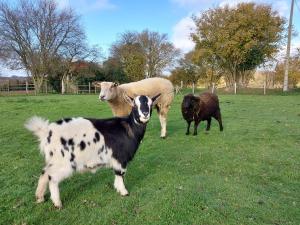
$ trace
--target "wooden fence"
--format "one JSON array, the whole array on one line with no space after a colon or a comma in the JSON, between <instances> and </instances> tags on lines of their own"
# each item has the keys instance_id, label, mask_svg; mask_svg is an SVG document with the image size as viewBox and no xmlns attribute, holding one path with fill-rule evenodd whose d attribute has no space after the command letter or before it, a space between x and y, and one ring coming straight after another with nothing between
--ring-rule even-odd
<instances>
[{"instance_id":1,"label":"wooden fence","mask_svg":"<svg viewBox=\"0 0 300 225\"><path fill-rule=\"evenodd\" d=\"M26 82L25 84L12 84L8 83L4 85L0 86L0 95L35 95L37 94L33 83ZM90 81L87 85L83 85L73 84L72 87L74 88L66 88L66 94L96 94L100 92L100 88L98 88L90 83ZM40 91L40 93L48 94L57 93L47 82L45 82Z\"/></svg>"},{"instance_id":2,"label":"wooden fence","mask_svg":"<svg viewBox=\"0 0 300 225\"><path fill-rule=\"evenodd\" d=\"M179 85L175 85L175 94L183 94L189 92L193 92L191 93L197 94L204 91L208 91L212 93L221 94L255 94L264 95L277 93L282 92L282 89L267 88L265 81L263 85L253 88L240 88L235 84L231 87L220 87L214 83L211 88L198 87L194 84L188 86L183 84L183 82ZM14 84L16 85L7 84L0 86L0 95L35 95L37 94L33 83L26 82L25 84ZM66 86L66 94L97 94L100 92L100 88L95 86L90 82L85 85L72 84L72 88ZM58 92L54 90L46 81L39 93L47 94L58 93Z\"/></svg>"}]
</instances>

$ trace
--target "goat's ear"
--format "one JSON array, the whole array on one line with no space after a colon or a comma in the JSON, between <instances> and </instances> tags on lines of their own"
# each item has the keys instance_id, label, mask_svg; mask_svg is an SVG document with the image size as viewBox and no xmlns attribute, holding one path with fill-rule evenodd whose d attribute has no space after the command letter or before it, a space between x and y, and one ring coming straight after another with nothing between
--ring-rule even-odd
<instances>
[{"instance_id":1,"label":"goat's ear","mask_svg":"<svg viewBox=\"0 0 300 225\"><path fill-rule=\"evenodd\" d=\"M159 93L159 94L153 97L152 96L152 100L153 104L152 102L153 105L158 99L161 95L161 93Z\"/></svg>"},{"instance_id":2,"label":"goat's ear","mask_svg":"<svg viewBox=\"0 0 300 225\"><path fill-rule=\"evenodd\" d=\"M131 106L133 107L134 105L134 98L133 98L129 96L125 93L123 93L124 100Z\"/></svg>"},{"instance_id":3,"label":"goat's ear","mask_svg":"<svg viewBox=\"0 0 300 225\"><path fill-rule=\"evenodd\" d=\"M101 82L97 81L95 81L91 84L96 87L101 87Z\"/></svg>"}]
</instances>

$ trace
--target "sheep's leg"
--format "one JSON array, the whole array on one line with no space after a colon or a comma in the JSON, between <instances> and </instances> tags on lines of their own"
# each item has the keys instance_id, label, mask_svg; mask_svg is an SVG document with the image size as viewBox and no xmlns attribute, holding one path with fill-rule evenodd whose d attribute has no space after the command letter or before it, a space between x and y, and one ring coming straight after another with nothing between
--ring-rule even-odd
<instances>
[{"instance_id":1,"label":"sheep's leg","mask_svg":"<svg viewBox=\"0 0 300 225\"><path fill-rule=\"evenodd\" d=\"M218 121L219 125L220 131L223 131L223 128L221 114L219 110L215 113L214 118Z\"/></svg>"},{"instance_id":2,"label":"sheep's leg","mask_svg":"<svg viewBox=\"0 0 300 225\"><path fill-rule=\"evenodd\" d=\"M197 128L200 123L200 120L195 120L194 127L194 133L193 134L194 136L197 135Z\"/></svg>"},{"instance_id":3,"label":"sheep's leg","mask_svg":"<svg viewBox=\"0 0 300 225\"><path fill-rule=\"evenodd\" d=\"M161 138L165 138L166 136L166 132L167 120L167 116L169 109L170 106L160 106L156 105L157 111L158 112L161 126Z\"/></svg>"},{"instance_id":4,"label":"sheep's leg","mask_svg":"<svg viewBox=\"0 0 300 225\"><path fill-rule=\"evenodd\" d=\"M190 126L192 121L187 121L188 125L187 128L186 135L189 135L190 131Z\"/></svg>"},{"instance_id":5,"label":"sheep's leg","mask_svg":"<svg viewBox=\"0 0 300 225\"><path fill-rule=\"evenodd\" d=\"M207 120L207 124L206 131L209 131L210 130L211 122L211 118L210 118Z\"/></svg>"},{"instance_id":6,"label":"sheep's leg","mask_svg":"<svg viewBox=\"0 0 300 225\"><path fill-rule=\"evenodd\" d=\"M44 197L47 187L48 181L49 183L48 174L47 176L43 170L43 174L40 177L39 179L37 188L35 194L37 203L45 202L44 201Z\"/></svg>"},{"instance_id":7,"label":"sheep's leg","mask_svg":"<svg viewBox=\"0 0 300 225\"><path fill-rule=\"evenodd\" d=\"M125 196L129 195L129 194L126 188L125 189L124 180L125 170L123 171L115 170L115 175L114 186L118 193L119 193L123 196Z\"/></svg>"},{"instance_id":8,"label":"sheep's leg","mask_svg":"<svg viewBox=\"0 0 300 225\"><path fill-rule=\"evenodd\" d=\"M161 136L159 137L164 138L166 137L166 125L167 123L166 114L164 114L160 113L159 116L159 118L161 126Z\"/></svg>"}]
</instances>

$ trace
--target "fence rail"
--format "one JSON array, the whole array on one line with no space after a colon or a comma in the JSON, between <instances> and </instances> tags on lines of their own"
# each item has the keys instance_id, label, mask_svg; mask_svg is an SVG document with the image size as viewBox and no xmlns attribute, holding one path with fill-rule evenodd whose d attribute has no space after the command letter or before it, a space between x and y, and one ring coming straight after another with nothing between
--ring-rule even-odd
<instances>
[{"instance_id":1,"label":"fence rail","mask_svg":"<svg viewBox=\"0 0 300 225\"><path fill-rule=\"evenodd\" d=\"M21 94L19 95L26 94L37 94L33 83L17 84L8 84L10 83L0 86L0 95L16 95ZM96 87L91 83L86 84L88 85L78 85L80 84L74 85L73 83L72 88L71 88L67 86L66 89L66 94L95 94L99 92L100 88ZM49 84L45 83L42 87L40 91L40 93L48 94L57 93Z\"/></svg>"},{"instance_id":2,"label":"fence rail","mask_svg":"<svg viewBox=\"0 0 300 225\"><path fill-rule=\"evenodd\" d=\"M175 94L181 94L186 93L188 90L193 93L198 93L204 91L208 91L212 93L223 94L257 94L264 95L277 93L281 93L283 89L267 88L266 82L263 83L263 85L257 87L241 88L235 84L230 87L219 87L214 82L211 87L207 88L200 88L193 84L188 86L183 84L181 81L180 86L175 84ZM0 95L30 95L37 94L33 83L26 82L25 84L17 84L13 85L8 83L4 85L0 86ZM87 84L72 84L72 87L66 87L66 94L96 94L100 92L100 88L95 86L90 82ZM46 94L59 93L53 89L46 81L40 92L41 93Z\"/></svg>"}]
</instances>

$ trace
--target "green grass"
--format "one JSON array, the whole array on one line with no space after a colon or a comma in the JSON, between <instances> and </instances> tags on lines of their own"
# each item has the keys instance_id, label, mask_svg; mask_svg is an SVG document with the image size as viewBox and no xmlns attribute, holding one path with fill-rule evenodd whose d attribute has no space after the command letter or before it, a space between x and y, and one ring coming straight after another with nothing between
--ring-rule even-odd
<instances>
[{"instance_id":1,"label":"green grass","mask_svg":"<svg viewBox=\"0 0 300 225\"><path fill-rule=\"evenodd\" d=\"M25 120L34 115L46 117L53 121L62 117L78 116L91 117L111 117L111 112L106 103L99 103L96 95L60 95L17 97L0 97L0 224L275 224L300 224L300 95L294 94L289 96L230 95L220 95L220 102L225 130L219 133L217 121L213 120L211 131L207 134L203 131L206 123L202 123L197 137L185 135L186 125L181 116L180 107L182 96L177 95L169 114L168 127L169 137L164 141L159 138L159 123L156 113L154 113L143 141L134 159L129 166L125 181L125 185L130 193L130 197L121 197L113 188L113 174L111 170L100 170L95 174L78 174L60 184L61 197L63 204L63 210L56 210L49 199L49 192L46 196L47 201L42 204L36 204L34 194L39 174L45 162L39 152L37 139L23 127Z\"/></svg>"}]
</instances>

